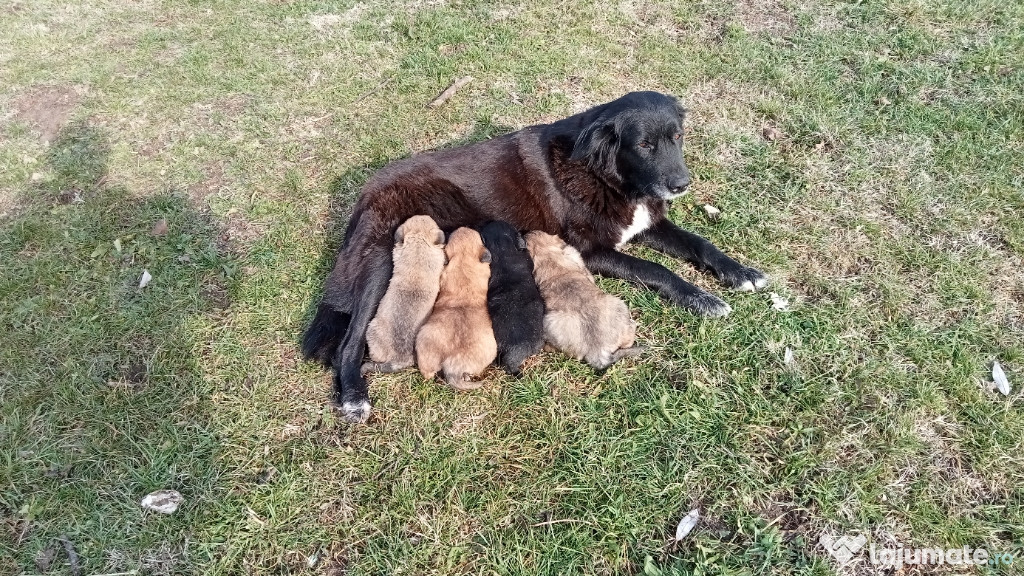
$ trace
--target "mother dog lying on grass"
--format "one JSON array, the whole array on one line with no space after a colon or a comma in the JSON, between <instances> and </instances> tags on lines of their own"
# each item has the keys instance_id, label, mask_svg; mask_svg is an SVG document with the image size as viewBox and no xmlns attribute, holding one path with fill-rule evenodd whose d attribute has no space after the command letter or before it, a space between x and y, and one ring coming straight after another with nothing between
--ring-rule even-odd
<instances>
[{"instance_id":1,"label":"mother dog lying on grass","mask_svg":"<svg viewBox=\"0 0 1024 576\"><path fill-rule=\"evenodd\" d=\"M728 257L705 239L680 228L667 219L668 201L683 194L691 180L682 155L684 109L674 97L654 92L636 92L551 124L532 126L510 134L466 146L421 154L391 163L379 171L363 186L316 315L303 338L303 351L307 358L315 358L334 369L334 397L347 421L359 422L368 419L371 410L366 382L360 373L366 342L366 329L387 287L392 271L391 255L396 227L413 215L427 214L444 230L502 219L522 230L539 230L560 236L579 251L591 272L651 286L667 299L700 315L723 316L732 310L724 301L681 279L665 267L617 251L632 239L710 271L727 287L750 291L767 285L767 276Z\"/></svg>"}]
</instances>

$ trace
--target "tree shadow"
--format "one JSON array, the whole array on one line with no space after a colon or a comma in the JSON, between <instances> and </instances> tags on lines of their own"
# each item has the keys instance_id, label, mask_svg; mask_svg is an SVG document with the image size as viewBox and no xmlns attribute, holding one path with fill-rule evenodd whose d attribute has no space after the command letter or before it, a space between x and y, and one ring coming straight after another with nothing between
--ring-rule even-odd
<instances>
[{"instance_id":1,"label":"tree shadow","mask_svg":"<svg viewBox=\"0 0 1024 576\"><path fill-rule=\"evenodd\" d=\"M22 192L12 213L0 223L0 292L6 305L0 309L0 402L0 533L10 538L0 537L0 574L42 570L49 550L57 554L48 561L56 567L69 561L56 539L65 534L78 553L81 571L89 573L133 570L163 571L169 556L185 572L187 535L200 511L195 503L211 497L218 445L210 420L210 402L193 320L213 309L209 294L223 293L229 282L225 256L217 249L217 226L204 214L193 209L184 193L167 192L138 198L123 186L108 184L109 139L106 133L83 121L62 128L45 158L44 179ZM139 508L140 498L157 489L177 489L187 502L175 515L157 518ZM139 286L144 273L150 276L147 286Z\"/></svg>"}]
</instances>

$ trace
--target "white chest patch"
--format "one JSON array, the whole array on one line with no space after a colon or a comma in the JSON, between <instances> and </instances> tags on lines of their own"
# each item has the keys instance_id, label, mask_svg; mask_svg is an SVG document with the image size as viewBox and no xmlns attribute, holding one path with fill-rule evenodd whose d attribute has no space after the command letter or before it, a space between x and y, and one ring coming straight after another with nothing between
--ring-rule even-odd
<instances>
[{"instance_id":1,"label":"white chest patch","mask_svg":"<svg viewBox=\"0 0 1024 576\"><path fill-rule=\"evenodd\" d=\"M615 248L620 248L636 235L648 229L652 224L650 212L646 206L642 204L637 206L634 211L632 221L627 228L623 230L619 241Z\"/></svg>"}]
</instances>

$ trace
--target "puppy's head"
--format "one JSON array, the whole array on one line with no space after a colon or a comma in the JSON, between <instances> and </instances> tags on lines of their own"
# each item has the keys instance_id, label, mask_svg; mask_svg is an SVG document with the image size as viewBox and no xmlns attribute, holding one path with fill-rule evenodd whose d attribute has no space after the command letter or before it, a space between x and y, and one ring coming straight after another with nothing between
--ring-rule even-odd
<instances>
[{"instance_id":1,"label":"puppy's head","mask_svg":"<svg viewBox=\"0 0 1024 576\"><path fill-rule=\"evenodd\" d=\"M526 250L526 244L522 235L509 223L502 221L492 221L483 225L480 229L480 234L483 242L486 247L493 252L500 251L522 251Z\"/></svg>"},{"instance_id":2,"label":"puppy's head","mask_svg":"<svg viewBox=\"0 0 1024 576\"><path fill-rule=\"evenodd\" d=\"M459 260L467 262L477 262L487 264L491 263L491 253L484 247L479 233L469 228L462 227L457 229L449 236L445 251L450 263Z\"/></svg>"},{"instance_id":3,"label":"puppy's head","mask_svg":"<svg viewBox=\"0 0 1024 576\"><path fill-rule=\"evenodd\" d=\"M419 240L432 245L439 245L444 244L444 234L431 217L424 215L418 215L410 218L397 228L395 235L396 244L403 244L408 241L413 240Z\"/></svg>"},{"instance_id":4,"label":"puppy's head","mask_svg":"<svg viewBox=\"0 0 1024 576\"><path fill-rule=\"evenodd\" d=\"M676 98L656 92L634 92L603 106L597 117L579 134L570 159L586 162L588 168L618 188L631 199L641 199L647 197L669 200L683 194L690 183L690 174L682 156L684 109Z\"/></svg>"},{"instance_id":5,"label":"puppy's head","mask_svg":"<svg viewBox=\"0 0 1024 576\"><path fill-rule=\"evenodd\" d=\"M535 261L542 260L547 260L564 266L568 265L574 268L586 269L580 253L573 247L569 245L560 237L540 231L531 231L525 237L528 250Z\"/></svg>"}]
</instances>

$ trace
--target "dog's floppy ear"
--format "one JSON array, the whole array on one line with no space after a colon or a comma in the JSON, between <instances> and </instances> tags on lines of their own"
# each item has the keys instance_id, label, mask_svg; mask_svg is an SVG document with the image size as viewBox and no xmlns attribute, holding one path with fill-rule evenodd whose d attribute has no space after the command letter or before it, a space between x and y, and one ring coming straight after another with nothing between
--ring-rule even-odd
<instances>
[{"instance_id":1,"label":"dog's floppy ear","mask_svg":"<svg viewBox=\"0 0 1024 576\"><path fill-rule=\"evenodd\" d=\"M616 129L614 120L601 116L583 129L577 137L570 160L578 160L593 159L601 155L603 151L617 141Z\"/></svg>"},{"instance_id":2,"label":"dog's floppy ear","mask_svg":"<svg viewBox=\"0 0 1024 576\"><path fill-rule=\"evenodd\" d=\"M492 257L490 251L484 248L480 258L480 262L490 264L492 261Z\"/></svg>"},{"instance_id":3,"label":"dog's floppy ear","mask_svg":"<svg viewBox=\"0 0 1024 576\"><path fill-rule=\"evenodd\" d=\"M582 130L577 139L570 157L571 160L584 160L592 170L602 172L611 177L618 177L618 172L615 161L619 146L619 133L616 117L610 117L601 116Z\"/></svg>"},{"instance_id":4,"label":"dog's floppy ear","mask_svg":"<svg viewBox=\"0 0 1024 576\"><path fill-rule=\"evenodd\" d=\"M672 98L681 121L685 121L686 116L688 111L683 105L681 101L677 98L673 96Z\"/></svg>"}]
</instances>

